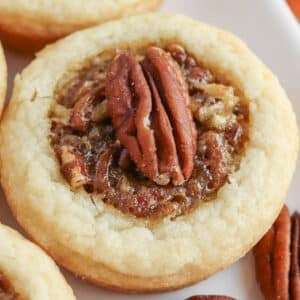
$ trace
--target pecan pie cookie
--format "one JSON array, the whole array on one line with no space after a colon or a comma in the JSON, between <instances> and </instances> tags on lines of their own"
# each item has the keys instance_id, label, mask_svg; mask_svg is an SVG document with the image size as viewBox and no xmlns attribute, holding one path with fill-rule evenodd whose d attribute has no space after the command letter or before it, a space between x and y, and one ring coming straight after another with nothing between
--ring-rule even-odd
<instances>
[{"instance_id":1,"label":"pecan pie cookie","mask_svg":"<svg viewBox=\"0 0 300 300\"><path fill-rule=\"evenodd\" d=\"M3 50L1 44L1 40L0 43L0 115L1 115L5 100L6 91L7 79L7 69L4 55Z\"/></svg>"},{"instance_id":2,"label":"pecan pie cookie","mask_svg":"<svg viewBox=\"0 0 300 300\"><path fill-rule=\"evenodd\" d=\"M0 300L51 300L55 299L60 300L75 300L72 290L68 285L55 264L45 253L35 245L23 238L20 234L6 226L0 224Z\"/></svg>"},{"instance_id":3,"label":"pecan pie cookie","mask_svg":"<svg viewBox=\"0 0 300 300\"><path fill-rule=\"evenodd\" d=\"M175 289L205 278L240 258L259 240L275 219L281 207L294 170L298 147L298 138L295 117L288 98L275 77L249 50L243 43L231 34L181 16L161 14L151 14L112 22L73 35L47 48L16 78L13 96L1 127L1 178L9 204L19 222L29 234L61 264L80 276L100 285L111 288L137 292Z\"/></svg>"},{"instance_id":4,"label":"pecan pie cookie","mask_svg":"<svg viewBox=\"0 0 300 300\"><path fill-rule=\"evenodd\" d=\"M121 0L117 1L99 0L49 0L45 1L37 0L0 0L0 39L11 47L25 51L35 51L52 42L75 31L116 19L131 15L135 15L155 10L161 2L161 0Z\"/></svg>"}]
</instances>

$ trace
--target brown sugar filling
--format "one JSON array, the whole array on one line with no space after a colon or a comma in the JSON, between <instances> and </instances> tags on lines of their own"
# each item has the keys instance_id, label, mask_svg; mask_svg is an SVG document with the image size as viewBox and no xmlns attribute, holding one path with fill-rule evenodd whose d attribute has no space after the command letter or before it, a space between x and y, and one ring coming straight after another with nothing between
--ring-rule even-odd
<instances>
[{"instance_id":1,"label":"brown sugar filling","mask_svg":"<svg viewBox=\"0 0 300 300\"><path fill-rule=\"evenodd\" d=\"M187 213L205 201L213 200L219 190L228 180L230 174L237 170L248 138L249 116L248 103L235 88L225 83L195 60L180 44L169 44L164 49L168 56L179 68L188 91L189 99L188 109L191 113L196 130L196 146L191 174L175 184L171 181L164 181L161 175L158 180L149 179L135 163L132 154L119 139L109 109L109 101L107 75L114 57L120 50L112 51L111 56L101 62L95 61L75 72L77 74L57 89L57 100L50 111L51 129L50 140L61 167L61 172L72 188L84 188L92 197L93 201L104 201L125 213L138 217L156 219L168 216L173 218ZM147 48L134 55L139 63L144 69L145 61L144 57ZM164 150L164 140L161 146L155 148L158 159ZM151 114L149 128L153 131L157 130ZM135 116L137 104L128 110L129 114ZM143 69L147 84L151 86L149 77ZM136 93L134 85L130 82L131 94ZM177 141L175 129L173 127L171 131ZM136 135L136 128L129 134ZM156 91L151 88L151 96ZM156 141L160 138L157 133ZM130 72L126 76L133 76Z\"/></svg>"},{"instance_id":2,"label":"brown sugar filling","mask_svg":"<svg viewBox=\"0 0 300 300\"><path fill-rule=\"evenodd\" d=\"M4 275L0 273L0 300L21 300L21 298L14 290L12 285L8 280L8 279L4 277Z\"/></svg>"}]
</instances>

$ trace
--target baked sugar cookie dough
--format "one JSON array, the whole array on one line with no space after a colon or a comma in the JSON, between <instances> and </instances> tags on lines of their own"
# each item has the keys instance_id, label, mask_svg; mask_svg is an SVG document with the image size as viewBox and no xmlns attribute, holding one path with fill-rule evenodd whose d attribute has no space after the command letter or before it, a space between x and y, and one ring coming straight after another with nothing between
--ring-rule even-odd
<instances>
[{"instance_id":1,"label":"baked sugar cookie dough","mask_svg":"<svg viewBox=\"0 0 300 300\"><path fill-rule=\"evenodd\" d=\"M6 91L7 83L7 69L4 55L1 43L1 40L0 43L0 115L1 115L3 108L5 100Z\"/></svg>"},{"instance_id":2,"label":"baked sugar cookie dough","mask_svg":"<svg viewBox=\"0 0 300 300\"><path fill-rule=\"evenodd\" d=\"M52 42L75 31L106 22L110 20L121 18L126 16L135 15L152 11L156 9L162 0L120 0L116 1L104 0L91 0L87 1L83 0L47 0L49 1L33 0L29 1L23 0L0 0L0 38L5 43L17 49L30 52L35 51Z\"/></svg>"},{"instance_id":3,"label":"baked sugar cookie dough","mask_svg":"<svg viewBox=\"0 0 300 300\"><path fill-rule=\"evenodd\" d=\"M0 241L1 245L0 256L0 299L6 300L38 300L42 299L49 300L55 299L60 300L75 300L72 290L68 285L55 264L44 252L35 245L23 238L19 233L4 225L0 224Z\"/></svg>"},{"instance_id":4,"label":"baked sugar cookie dough","mask_svg":"<svg viewBox=\"0 0 300 300\"><path fill-rule=\"evenodd\" d=\"M290 102L276 78L242 42L231 34L181 16L162 14L150 14L112 22L74 34L43 50L31 64L16 78L13 95L1 126L1 179L9 205L17 219L30 236L61 264L83 278L105 287L134 292L149 292L175 289L199 281L224 268L245 254L262 236L270 226L281 209L294 170L298 148L298 135L296 121Z\"/></svg>"}]
</instances>

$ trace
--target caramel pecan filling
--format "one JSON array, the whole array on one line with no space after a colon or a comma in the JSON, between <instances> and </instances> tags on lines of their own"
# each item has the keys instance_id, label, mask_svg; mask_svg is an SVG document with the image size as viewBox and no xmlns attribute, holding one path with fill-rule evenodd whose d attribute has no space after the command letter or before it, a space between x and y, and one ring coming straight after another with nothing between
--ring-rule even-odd
<instances>
[{"instance_id":1,"label":"caramel pecan filling","mask_svg":"<svg viewBox=\"0 0 300 300\"><path fill-rule=\"evenodd\" d=\"M158 218L166 216L176 217L185 213L198 206L201 202L213 199L220 188L228 180L228 175L237 169L247 140L249 119L247 101L237 93L233 87L226 84L200 65L181 45L171 44L162 49L154 46L135 52L124 50L111 51L107 58L97 59L85 67L75 72L71 79L57 88L57 100L50 112L51 126L51 142L60 164L62 173L73 189L82 187L91 194L93 201L103 201L121 210L137 217Z\"/></svg>"},{"instance_id":2,"label":"caramel pecan filling","mask_svg":"<svg viewBox=\"0 0 300 300\"><path fill-rule=\"evenodd\" d=\"M17 295L14 290L12 286L8 280L0 273L0 300L21 300L20 296Z\"/></svg>"}]
</instances>

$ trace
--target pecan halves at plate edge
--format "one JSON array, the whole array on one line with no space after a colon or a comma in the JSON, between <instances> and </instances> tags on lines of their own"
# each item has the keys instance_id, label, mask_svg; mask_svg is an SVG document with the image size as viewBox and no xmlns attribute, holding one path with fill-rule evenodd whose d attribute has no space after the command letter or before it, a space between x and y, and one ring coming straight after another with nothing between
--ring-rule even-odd
<instances>
[{"instance_id":1,"label":"pecan halves at plate edge","mask_svg":"<svg viewBox=\"0 0 300 300\"><path fill-rule=\"evenodd\" d=\"M113 125L116 130L118 139L128 151L131 158L143 174L151 179L158 178L158 169L154 134L150 127L150 115L152 108L152 103L150 90L147 83L140 65L134 56L129 51L123 51L116 55L109 68L106 84L106 93L108 100L108 106L112 119Z\"/></svg>"},{"instance_id":2,"label":"pecan halves at plate edge","mask_svg":"<svg viewBox=\"0 0 300 300\"><path fill-rule=\"evenodd\" d=\"M292 217L292 225L291 246L291 256L290 277L290 298L291 300L295 300L300 299L300 268L299 263L300 231L300 214L297 212L295 212Z\"/></svg>"},{"instance_id":3,"label":"pecan halves at plate edge","mask_svg":"<svg viewBox=\"0 0 300 300\"><path fill-rule=\"evenodd\" d=\"M164 106L167 112L174 134L177 152L183 175L187 180L191 175L194 164L194 158L196 151L196 131L190 108L190 99L187 87L182 74L178 66L168 53L157 47L149 47L146 52L146 56L143 65L144 69L151 75L159 93Z\"/></svg>"},{"instance_id":4,"label":"pecan halves at plate edge","mask_svg":"<svg viewBox=\"0 0 300 300\"><path fill-rule=\"evenodd\" d=\"M237 299L228 296L220 295L197 295L184 299L187 300L235 300Z\"/></svg>"},{"instance_id":5,"label":"pecan halves at plate edge","mask_svg":"<svg viewBox=\"0 0 300 300\"><path fill-rule=\"evenodd\" d=\"M266 300L273 300L278 299L285 300L289 300L289 280L290 258L290 245L291 225L288 208L284 205L276 221L264 236L253 249L255 261L256 277L262 292Z\"/></svg>"}]
</instances>

